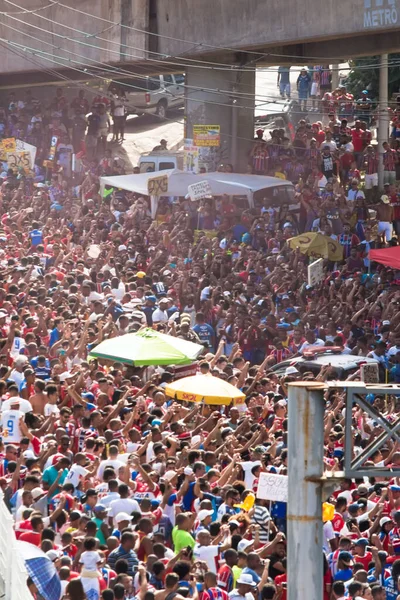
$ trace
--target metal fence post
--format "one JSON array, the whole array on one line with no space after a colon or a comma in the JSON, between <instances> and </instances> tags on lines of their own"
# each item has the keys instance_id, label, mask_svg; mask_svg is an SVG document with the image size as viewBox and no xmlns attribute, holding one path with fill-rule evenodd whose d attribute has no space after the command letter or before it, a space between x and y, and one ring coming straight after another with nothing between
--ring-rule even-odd
<instances>
[{"instance_id":1,"label":"metal fence post","mask_svg":"<svg viewBox=\"0 0 400 600\"><path fill-rule=\"evenodd\" d=\"M322 543L323 530L322 515L322 488L324 440L324 384L320 382L297 382L289 385L288 454L288 499L287 514L288 536L288 600L317 600L323 597L323 566Z\"/></svg>"}]
</instances>

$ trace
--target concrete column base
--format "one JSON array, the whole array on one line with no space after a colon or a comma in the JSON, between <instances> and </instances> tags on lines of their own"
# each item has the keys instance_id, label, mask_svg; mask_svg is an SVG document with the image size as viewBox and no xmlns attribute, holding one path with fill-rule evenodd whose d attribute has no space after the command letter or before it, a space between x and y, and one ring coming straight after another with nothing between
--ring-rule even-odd
<instances>
[{"instance_id":1,"label":"concrete column base","mask_svg":"<svg viewBox=\"0 0 400 600\"><path fill-rule=\"evenodd\" d=\"M220 147L201 147L199 158L199 166L205 166L208 172L217 170L218 165L231 163L235 172L246 172L249 154L254 136L255 76L255 71L238 72L233 69L225 71L190 67L186 69L186 86L194 86L186 88L185 99L185 138L193 139L193 125L219 125L221 133ZM233 138L236 131L236 144ZM241 93L250 94L245 96L240 95Z\"/></svg>"}]
</instances>

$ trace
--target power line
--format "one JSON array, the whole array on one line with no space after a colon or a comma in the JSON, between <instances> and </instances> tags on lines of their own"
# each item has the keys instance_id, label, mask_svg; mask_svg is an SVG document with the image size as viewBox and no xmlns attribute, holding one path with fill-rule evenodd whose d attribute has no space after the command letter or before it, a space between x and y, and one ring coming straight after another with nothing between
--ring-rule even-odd
<instances>
[{"instance_id":1,"label":"power line","mask_svg":"<svg viewBox=\"0 0 400 600\"><path fill-rule=\"evenodd\" d=\"M225 63L219 63L182 57L176 57L192 62L196 63L196 67L200 68L199 63L205 64L209 68L214 70L228 70L238 72L252 72L254 68L238 68L231 64ZM65 8L100 20L111 24L111 26L117 26L134 30L149 35L156 35L160 37L168 37L141 29L129 26L87 13L78 9L64 5L57 1L56 4ZM93 37L108 44L121 45L119 42L98 37L98 34L92 34L58 22L42 15L34 15L60 27L67 28L88 38ZM257 55L259 60L264 56L272 56L282 58L288 57L298 59L302 61L309 59L325 61L342 60L325 57L310 57L270 53L262 55L262 53L248 51L247 54L252 54ZM168 63L177 66L186 67L191 66L184 63L171 63L169 56L159 52L144 50L140 48L128 45L123 45L127 48L158 55L164 57L164 61L153 58L147 59L154 62L158 62L165 65L166 59ZM75 39L42 29L26 21L18 20L23 24L40 29L52 35L76 41ZM96 48L121 55L120 51L114 51L98 46L92 46ZM237 52L237 49L227 48L216 46L209 46L213 48ZM17 17L12 17L10 13L4 11L0 13L18 21ZM6 2L18 8L23 8L10 0L3 0ZM190 42L193 47L202 46L202 42ZM123 54L126 56L141 59L142 56ZM185 41L178 38L167 38L177 41ZM379 66L379 62L366 66ZM351 70L351 67L345 67L341 70ZM226 67L223 69L218 69L217 66ZM27 14L31 12L26 11ZM327 71L331 69L324 69Z\"/></svg>"},{"instance_id":2,"label":"power line","mask_svg":"<svg viewBox=\"0 0 400 600\"><path fill-rule=\"evenodd\" d=\"M184 60L190 63L194 63L197 68L211 68L217 70L226 70L238 72L252 72L254 68L236 67L232 64L224 63L216 63L214 62L194 59L183 57ZM75 32L78 32L86 37L94 37L98 40L121 47L120 43L88 33L46 17L42 15L34 15L55 25L69 29ZM166 64L166 62L174 66L185 67L191 66L186 63L179 63L171 62L169 57L162 53L150 51L129 45L123 45L127 48L136 50L142 53L156 54L163 57L163 60L152 58L146 59L157 63ZM0 14L18 21L26 25L36 27L26 21L20 20L6 12L0 12ZM144 59L144 57L131 54L123 53L127 58ZM97 47L98 48L121 56L120 50L110 50L105 48ZM128 27L120 23L115 23L106 19L106 22L123 27ZM23 8L8 0L3 0L21 9ZM87 13L82 13L88 16L94 16ZM60 35L52 32L51 35ZM259 56L261 53L254 53ZM64 36L66 40L69 37Z\"/></svg>"},{"instance_id":3,"label":"power line","mask_svg":"<svg viewBox=\"0 0 400 600\"><path fill-rule=\"evenodd\" d=\"M204 92L219 95L234 97L240 99L240 97L255 98L259 100L265 99L268 102L273 101L277 104L284 104L286 103L272 95L251 93L213 88L207 88L185 84L181 84L185 89L194 90L197 92ZM119 75L132 77L133 75L130 71L126 71L122 69L97 60L88 58L81 54L68 50L44 40L39 40L42 43L78 57L90 62L98 63L105 72L112 75ZM31 39L37 40L38 38L4 23L3 25L8 28ZM148 92L147 88L142 88L125 83L124 85L141 91ZM146 81L148 77L135 73L134 78ZM49 33L47 30L33 26L36 29ZM62 60L71 60L63 57L56 57ZM55 34L64 39L66 37L59 34ZM204 103L209 103L209 100L203 100ZM74 61L80 65L82 61ZM43 51L37 49L38 53Z\"/></svg>"},{"instance_id":4,"label":"power line","mask_svg":"<svg viewBox=\"0 0 400 600\"><path fill-rule=\"evenodd\" d=\"M121 27L147 35L179 42L211 49L221 50L234 52L236 53L241 51L240 49L236 48L227 47L207 44L202 42L195 42L161 34L154 32L152 32L135 27L121 24ZM69 10L107 22L117 24L110 20L96 15L92 15L84 11L65 5L58 1L57 0L57 5ZM312 57L300 56L302 57L291 55L290 58L298 58L302 60L322 60L332 62L340 61L343 57L336 58L328 57ZM260 52L248 50L244 50L245 54L255 55L259 56ZM265 56L284 57L288 55L282 55L270 53L264 53ZM10 0L4 0L9 4L16 5Z\"/></svg>"},{"instance_id":5,"label":"power line","mask_svg":"<svg viewBox=\"0 0 400 600\"><path fill-rule=\"evenodd\" d=\"M272 100L278 104L282 102L274 96L270 95L242 92L234 90L226 90L215 88L208 88L186 84L182 84L185 89L194 90L197 92L203 92L218 95L228 96L234 98L240 99L240 97L255 98L259 100L267 99L267 102ZM89 60L100 65L107 74L114 75L120 75L132 77L132 73L122 69L94 59L89 59L85 56L75 52L68 50L44 40L39 40L44 44L81 58L85 61ZM44 29L32 24L16 19L16 20L41 31L49 35L56 35L64 40L69 38L60 34L54 34ZM15 28L5 23L4 26L26 37L37 40L37 38L25 32ZM124 87L131 87L146 92L148 88L141 88L138 86L130 86L126 82ZM140 79L147 80L147 76L135 74L135 78ZM71 60L63 57L57 56L60 60L70 61ZM204 103L216 103L209 100L203 100ZM92 47L92 45L84 43L84 45ZM367 65L364 65L364 68L371 68ZM261 108L259 103L255 108ZM80 64L80 61L72 61ZM243 107L252 109L254 107ZM235 84L240 85L240 81ZM38 48L37 51L42 52Z\"/></svg>"}]
</instances>

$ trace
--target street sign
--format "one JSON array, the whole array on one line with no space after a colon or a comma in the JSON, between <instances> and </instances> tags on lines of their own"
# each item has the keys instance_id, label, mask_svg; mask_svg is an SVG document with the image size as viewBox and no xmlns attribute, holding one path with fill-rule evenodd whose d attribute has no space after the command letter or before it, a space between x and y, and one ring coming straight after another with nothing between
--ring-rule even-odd
<instances>
[{"instance_id":1,"label":"street sign","mask_svg":"<svg viewBox=\"0 0 400 600\"><path fill-rule=\"evenodd\" d=\"M156 196L165 195L168 191L168 175L162 175L164 176L155 177L148 179L148 194L151 196Z\"/></svg>"},{"instance_id":2,"label":"street sign","mask_svg":"<svg viewBox=\"0 0 400 600\"><path fill-rule=\"evenodd\" d=\"M211 187L208 181L203 181L197 182L188 186L188 193L192 201L197 201L202 199L212 197L212 192Z\"/></svg>"},{"instance_id":3,"label":"street sign","mask_svg":"<svg viewBox=\"0 0 400 600\"><path fill-rule=\"evenodd\" d=\"M257 491L257 498L273 501L282 502L288 502L288 477L285 475L280 475L263 472L260 474Z\"/></svg>"}]
</instances>

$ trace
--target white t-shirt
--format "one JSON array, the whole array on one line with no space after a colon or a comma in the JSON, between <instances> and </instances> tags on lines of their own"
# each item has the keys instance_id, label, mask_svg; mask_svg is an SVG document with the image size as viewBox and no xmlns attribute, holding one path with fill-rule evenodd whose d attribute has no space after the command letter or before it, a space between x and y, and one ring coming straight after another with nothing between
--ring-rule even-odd
<instances>
[{"instance_id":1,"label":"white t-shirt","mask_svg":"<svg viewBox=\"0 0 400 600\"><path fill-rule=\"evenodd\" d=\"M311 347L318 346L320 347L325 345L324 341L318 338L314 341L316 342L311 343L307 342L307 341L303 343L299 350L300 353L304 352L306 349Z\"/></svg>"},{"instance_id":2,"label":"white t-shirt","mask_svg":"<svg viewBox=\"0 0 400 600\"><path fill-rule=\"evenodd\" d=\"M11 372L10 377L10 379L15 382L18 386L19 389L24 380L25 379L24 374L15 369Z\"/></svg>"},{"instance_id":3,"label":"white t-shirt","mask_svg":"<svg viewBox=\"0 0 400 600\"><path fill-rule=\"evenodd\" d=\"M76 489L76 487L78 487L80 480L84 478L87 475L89 471L85 468L82 466L75 464L73 464L69 470L65 482L68 483L72 483Z\"/></svg>"},{"instance_id":4,"label":"white t-shirt","mask_svg":"<svg viewBox=\"0 0 400 600\"><path fill-rule=\"evenodd\" d=\"M215 560L219 553L219 546L215 545L205 546L200 546L197 542L193 550L193 556L197 561L201 561L206 563L210 572L217 573L216 564Z\"/></svg>"},{"instance_id":5,"label":"white t-shirt","mask_svg":"<svg viewBox=\"0 0 400 600\"><path fill-rule=\"evenodd\" d=\"M261 466L261 462L259 461L247 461L241 463L241 466L244 472L244 480L246 485L246 489L252 489L255 477L251 472L254 466Z\"/></svg>"},{"instance_id":6,"label":"white t-shirt","mask_svg":"<svg viewBox=\"0 0 400 600\"><path fill-rule=\"evenodd\" d=\"M46 403L45 407L44 408L44 415L47 417L51 415L51 414L55 414L58 417L60 413L60 411L58 407L54 404Z\"/></svg>"},{"instance_id":7,"label":"white t-shirt","mask_svg":"<svg viewBox=\"0 0 400 600\"><path fill-rule=\"evenodd\" d=\"M119 468L123 467L124 463L121 461L117 459L109 459L101 461L97 472L97 476L98 480L103 478L104 470L108 467L112 467L115 471L117 475L118 473Z\"/></svg>"},{"instance_id":8,"label":"white t-shirt","mask_svg":"<svg viewBox=\"0 0 400 600\"><path fill-rule=\"evenodd\" d=\"M110 502L110 507L108 515L109 517L113 517L116 526L115 518L118 513L123 512L130 514L134 511L141 512L138 502L136 500L129 498L121 498Z\"/></svg>"},{"instance_id":9,"label":"white t-shirt","mask_svg":"<svg viewBox=\"0 0 400 600\"><path fill-rule=\"evenodd\" d=\"M153 323L158 322L167 322L169 317L168 316L167 312L162 310L159 308L158 308L153 312L152 317L152 319Z\"/></svg>"},{"instance_id":10,"label":"white t-shirt","mask_svg":"<svg viewBox=\"0 0 400 600\"><path fill-rule=\"evenodd\" d=\"M96 571L98 563L100 563L102 559L99 553L95 551L86 551L81 554L79 561L83 566L83 568L89 571Z\"/></svg>"},{"instance_id":11,"label":"white t-shirt","mask_svg":"<svg viewBox=\"0 0 400 600\"><path fill-rule=\"evenodd\" d=\"M3 411L10 410L12 405L14 405L18 403L18 410L19 410L25 414L29 412L33 412L33 408L30 402L17 396L4 401L2 404L1 410Z\"/></svg>"},{"instance_id":12,"label":"white t-shirt","mask_svg":"<svg viewBox=\"0 0 400 600\"><path fill-rule=\"evenodd\" d=\"M17 410L7 410L2 412L3 439L6 444L18 443L21 441L22 435L20 430L19 421L21 417L24 417L24 412Z\"/></svg>"},{"instance_id":13,"label":"white t-shirt","mask_svg":"<svg viewBox=\"0 0 400 600\"><path fill-rule=\"evenodd\" d=\"M330 553L332 550L329 541L335 539L335 534L332 523L331 521L327 521L323 526L323 551L326 553Z\"/></svg>"}]
</instances>

